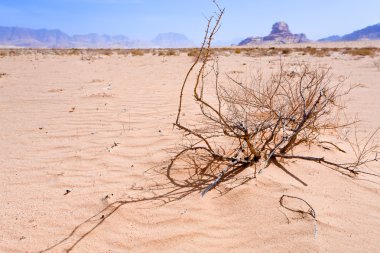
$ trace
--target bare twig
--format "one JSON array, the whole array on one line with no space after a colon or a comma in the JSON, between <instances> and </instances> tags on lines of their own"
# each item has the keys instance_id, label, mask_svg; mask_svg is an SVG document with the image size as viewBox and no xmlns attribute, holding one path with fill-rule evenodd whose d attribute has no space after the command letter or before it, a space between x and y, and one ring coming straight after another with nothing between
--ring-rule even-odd
<instances>
[{"instance_id":1,"label":"bare twig","mask_svg":"<svg viewBox=\"0 0 380 253\"><path fill-rule=\"evenodd\" d=\"M309 203L303 199L298 197L287 195L282 195L279 202L282 207L293 212L301 213L303 214L307 214L313 217L314 218L316 218L316 214L315 211ZM300 209L296 209L292 208L289 207L284 204L284 199L286 198L297 199L305 203L309 208L309 210L308 211L304 211Z\"/></svg>"}]
</instances>

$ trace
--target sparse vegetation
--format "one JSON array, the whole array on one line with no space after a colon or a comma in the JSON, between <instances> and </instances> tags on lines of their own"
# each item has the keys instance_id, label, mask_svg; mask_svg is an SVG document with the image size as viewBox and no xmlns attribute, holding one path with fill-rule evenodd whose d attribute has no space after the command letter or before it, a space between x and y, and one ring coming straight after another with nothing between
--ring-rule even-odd
<instances>
[{"instance_id":1,"label":"sparse vegetation","mask_svg":"<svg viewBox=\"0 0 380 253\"><path fill-rule=\"evenodd\" d=\"M191 49L189 49L189 51L187 53L188 56L192 57L196 57L198 55L199 49L193 48Z\"/></svg>"},{"instance_id":2,"label":"sparse vegetation","mask_svg":"<svg viewBox=\"0 0 380 253\"><path fill-rule=\"evenodd\" d=\"M114 52L114 50L110 49L99 49L99 50L98 52L102 55L111 56Z\"/></svg>"},{"instance_id":3,"label":"sparse vegetation","mask_svg":"<svg viewBox=\"0 0 380 253\"><path fill-rule=\"evenodd\" d=\"M132 56L143 56L145 54L144 50L138 49L133 49L135 50L131 50L130 52Z\"/></svg>"},{"instance_id":4,"label":"sparse vegetation","mask_svg":"<svg viewBox=\"0 0 380 253\"><path fill-rule=\"evenodd\" d=\"M160 49L158 52L158 56L178 56L180 54L180 50L178 49L179 50L175 49Z\"/></svg>"},{"instance_id":5,"label":"sparse vegetation","mask_svg":"<svg viewBox=\"0 0 380 253\"><path fill-rule=\"evenodd\" d=\"M180 50L170 49L166 51L166 56L178 56L180 52L178 51Z\"/></svg>"},{"instance_id":6,"label":"sparse vegetation","mask_svg":"<svg viewBox=\"0 0 380 253\"><path fill-rule=\"evenodd\" d=\"M345 54L349 54L353 56L371 56L371 57L375 55L378 50L377 48L344 48L346 49L342 52Z\"/></svg>"},{"instance_id":7,"label":"sparse vegetation","mask_svg":"<svg viewBox=\"0 0 380 253\"><path fill-rule=\"evenodd\" d=\"M300 49L299 49L302 53L304 55L308 55L318 57L323 57L330 56L330 53L331 49L329 48L315 48L308 46L308 47Z\"/></svg>"},{"instance_id":8,"label":"sparse vegetation","mask_svg":"<svg viewBox=\"0 0 380 253\"><path fill-rule=\"evenodd\" d=\"M81 55L84 59L89 58L95 58L102 55L110 56L114 54L121 55L126 55L130 54L134 56L140 56L151 53L152 55L167 56L176 56L182 53L186 54L191 57L197 57L200 48L167 49L106 49L77 49L79 48L63 49L54 48L50 49L25 49L21 48L19 49L0 49L0 57L26 55L36 54L45 55L57 55L61 56L70 55ZM285 56L294 53L299 53L303 55L308 55L318 57L325 57L330 56L333 52L349 55L367 57L365 56L373 57L380 52L380 48L315 48L309 46L305 48L290 48L272 47L268 48L262 47L263 48L256 47L252 48L248 47L239 47L209 48L209 55L215 54L227 56L233 54L238 54L255 57L283 55Z\"/></svg>"},{"instance_id":9,"label":"sparse vegetation","mask_svg":"<svg viewBox=\"0 0 380 253\"><path fill-rule=\"evenodd\" d=\"M291 53L293 51L289 48L285 48L283 49L282 50L282 54L286 55Z\"/></svg>"},{"instance_id":10,"label":"sparse vegetation","mask_svg":"<svg viewBox=\"0 0 380 253\"><path fill-rule=\"evenodd\" d=\"M74 48L70 49L67 51L68 56L69 55L80 55L82 53L80 49Z\"/></svg>"}]
</instances>

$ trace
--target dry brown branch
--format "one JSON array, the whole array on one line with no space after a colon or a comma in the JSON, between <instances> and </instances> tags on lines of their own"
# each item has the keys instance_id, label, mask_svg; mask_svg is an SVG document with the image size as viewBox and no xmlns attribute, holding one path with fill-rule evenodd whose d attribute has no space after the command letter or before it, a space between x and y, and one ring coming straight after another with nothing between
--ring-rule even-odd
<instances>
[{"instance_id":1,"label":"dry brown branch","mask_svg":"<svg viewBox=\"0 0 380 253\"><path fill-rule=\"evenodd\" d=\"M306 201L301 198L293 196L287 195L282 195L282 196L279 201L281 206L282 207L290 211L299 213L303 214L307 214L311 216L315 219L316 217L316 215L315 211L311 205ZM306 204L306 205L310 208L306 211L300 209L296 209L289 207L284 203L286 198L295 199L299 200Z\"/></svg>"},{"instance_id":2,"label":"dry brown branch","mask_svg":"<svg viewBox=\"0 0 380 253\"><path fill-rule=\"evenodd\" d=\"M311 216L314 220L314 239L316 239L318 230L317 225L316 213L314 209L308 202L301 198L293 196L287 195L282 195L279 201L281 207L285 208L286 210L302 214L306 214ZM297 210L296 208L291 206L290 203L286 203L290 200L294 200L299 201L305 204L308 208L308 210L306 211L300 208L300 203L297 204ZM284 214L287 219L288 224L290 222L289 218Z\"/></svg>"}]
</instances>

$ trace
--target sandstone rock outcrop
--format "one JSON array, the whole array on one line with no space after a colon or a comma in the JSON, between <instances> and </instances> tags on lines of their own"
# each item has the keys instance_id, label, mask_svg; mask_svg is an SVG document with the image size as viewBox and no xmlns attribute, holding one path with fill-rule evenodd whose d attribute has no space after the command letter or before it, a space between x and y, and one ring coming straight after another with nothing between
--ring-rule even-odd
<instances>
[{"instance_id":1,"label":"sandstone rock outcrop","mask_svg":"<svg viewBox=\"0 0 380 253\"><path fill-rule=\"evenodd\" d=\"M244 40L239 43L239 46L244 45L250 45L271 44L279 44L300 43L307 42L309 41L306 36L306 35L302 33L300 34L292 34L290 31L288 24L282 21L276 23L272 26L272 30L270 34L268 36L262 37L250 37Z\"/></svg>"}]
</instances>

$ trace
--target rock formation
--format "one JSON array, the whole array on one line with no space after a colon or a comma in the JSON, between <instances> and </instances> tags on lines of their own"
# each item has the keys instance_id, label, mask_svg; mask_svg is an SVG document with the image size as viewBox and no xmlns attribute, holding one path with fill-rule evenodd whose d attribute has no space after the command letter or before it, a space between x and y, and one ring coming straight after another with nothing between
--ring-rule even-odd
<instances>
[{"instance_id":1,"label":"rock formation","mask_svg":"<svg viewBox=\"0 0 380 253\"><path fill-rule=\"evenodd\" d=\"M300 43L307 42L309 41L306 36L306 35L302 33L300 34L292 34L289 29L289 26L284 22L277 22L272 26L272 30L270 34L268 36L262 37L250 37L240 42L239 45L249 45L272 44L279 44Z\"/></svg>"}]
</instances>

